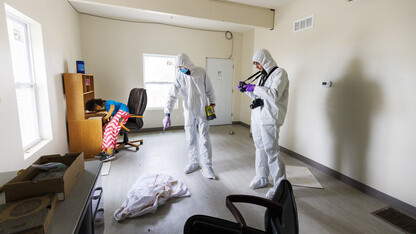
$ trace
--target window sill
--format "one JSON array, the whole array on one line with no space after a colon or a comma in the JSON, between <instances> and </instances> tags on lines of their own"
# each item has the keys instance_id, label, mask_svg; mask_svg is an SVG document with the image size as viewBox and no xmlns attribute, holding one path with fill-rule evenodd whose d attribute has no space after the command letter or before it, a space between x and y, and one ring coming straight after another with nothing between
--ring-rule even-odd
<instances>
[{"instance_id":1,"label":"window sill","mask_svg":"<svg viewBox=\"0 0 416 234\"><path fill-rule=\"evenodd\" d=\"M162 110L163 112L164 108L165 107L147 107L146 110ZM179 109L180 108L176 107L174 108L172 109L175 110Z\"/></svg>"},{"instance_id":2,"label":"window sill","mask_svg":"<svg viewBox=\"0 0 416 234\"><path fill-rule=\"evenodd\" d=\"M146 110L164 110L164 107L147 107Z\"/></svg>"},{"instance_id":3,"label":"window sill","mask_svg":"<svg viewBox=\"0 0 416 234\"><path fill-rule=\"evenodd\" d=\"M36 144L28 149L24 151L24 158L25 160L32 156L35 153L45 146L45 145L51 141L51 139L42 139Z\"/></svg>"}]
</instances>

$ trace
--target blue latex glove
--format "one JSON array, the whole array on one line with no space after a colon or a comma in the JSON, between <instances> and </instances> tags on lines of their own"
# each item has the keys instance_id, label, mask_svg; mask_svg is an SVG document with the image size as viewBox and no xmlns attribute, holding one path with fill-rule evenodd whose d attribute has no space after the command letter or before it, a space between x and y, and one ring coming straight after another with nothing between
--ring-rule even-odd
<instances>
[{"instance_id":1,"label":"blue latex glove","mask_svg":"<svg viewBox=\"0 0 416 234\"><path fill-rule=\"evenodd\" d=\"M171 121L170 116L165 116L163 120L163 131L170 127L171 127Z\"/></svg>"},{"instance_id":2,"label":"blue latex glove","mask_svg":"<svg viewBox=\"0 0 416 234\"><path fill-rule=\"evenodd\" d=\"M246 84L248 85L244 85L243 88L245 88L245 92L253 92L255 87L255 84Z\"/></svg>"}]
</instances>

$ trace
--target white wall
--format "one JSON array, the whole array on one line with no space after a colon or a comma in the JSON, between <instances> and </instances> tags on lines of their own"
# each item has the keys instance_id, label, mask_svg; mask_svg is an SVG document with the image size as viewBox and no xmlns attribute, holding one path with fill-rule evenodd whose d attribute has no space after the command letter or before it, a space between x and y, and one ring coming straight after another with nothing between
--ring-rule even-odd
<instances>
[{"instance_id":1,"label":"white wall","mask_svg":"<svg viewBox=\"0 0 416 234\"><path fill-rule=\"evenodd\" d=\"M75 72L75 60L81 59L81 54L78 13L70 6L66 0L39 0L35 1L17 0L0 0L0 75L1 79L0 92L0 147L3 151L0 155L0 172L6 171L17 170L25 168L42 155L49 154L63 154L69 151L68 149L63 88L61 74L65 72ZM49 96L49 105L51 112L53 140L26 160L24 160L17 109L17 105L15 92L10 50L7 32L7 28L4 4L5 3L41 24L43 35L44 50L47 82L47 88Z\"/></svg>"},{"instance_id":2,"label":"white wall","mask_svg":"<svg viewBox=\"0 0 416 234\"><path fill-rule=\"evenodd\" d=\"M407 0L352 1L314 0L295 0L277 12L275 31L256 30L254 49L268 48L279 65L288 71L290 82L290 93L288 115L281 131L280 144L285 147L404 202L416 207L416 169L416 143L416 65L416 2ZM315 13L314 29L292 33L293 22ZM320 88L320 81L329 80L334 82L334 88Z\"/></svg>"},{"instance_id":3,"label":"white wall","mask_svg":"<svg viewBox=\"0 0 416 234\"><path fill-rule=\"evenodd\" d=\"M205 67L207 57L228 58L232 50L232 41L226 39L224 32L214 32L180 28L176 27L155 24L137 23L113 20L85 15L81 15L81 29L82 49L85 60L86 72L94 75L95 79L96 97L111 99L126 103L130 90L135 87L144 87L143 80L143 64L142 57L143 53L153 54L176 55L181 52L186 52L196 66ZM163 109L157 110L147 109L144 114L144 128L162 127ZM234 54L236 66L234 77L240 77L241 43L242 35L234 32ZM179 110L174 110L171 116L173 125L183 125L183 118L182 101L179 100Z\"/></svg>"},{"instance_id":4,"label":"white wall","mask_svg":"<svg viewBox=\"0 0 416 234\"><path fill-rule=\"evenodd\" d=\"M252 75L257 71L254 66L252 60L253 54L254 37L255 33L253 29L252 31L244 33L243 37L242 58L242 73L243 75L239 81L243 81ZM239 98L239 111L240 121L246 124L251 125L251 110L248 106L252 103L252 99L244 93L242 93L236 88L234 93L236 93ZM234 85L237 86L238 82Z\"/></svg>"}]
</instances>

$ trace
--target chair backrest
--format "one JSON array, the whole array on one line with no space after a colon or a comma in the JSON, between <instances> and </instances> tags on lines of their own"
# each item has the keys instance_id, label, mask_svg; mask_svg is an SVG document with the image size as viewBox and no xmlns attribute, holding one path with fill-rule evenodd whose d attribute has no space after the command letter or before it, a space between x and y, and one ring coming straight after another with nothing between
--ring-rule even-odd
<instances>
[{"instance_id":1,"label":"chair backrest","mask_svg":"<svg viewBox=\"0 0 416 234\"><path fill-rule=\"evenodd\" d=\"M299 232L298 219L296 203L294 198L293 191L291 183L287 180L282 180L279 185L272 200L282 205L283 208L281 216L267 209L265 215L265 229L267 233L271 233L298 234Z\"/></svg>"},{"instance_id":2,"label":"chair backrest","mask_svg":"<svg viewBox=\"0 0 416 234\"><path fill-rule=\"evenodd\" d=\"M138 115L142 116L147 105L147 94L146 89L142 88L133 88L130 92L128 101L127 105L129 109L130 114L133 115ZM143 127L143 119L141 118L129 118L129 120L127 121L137 124L138 126L137 128L139 129Z\"/></svg>"}]
</instances>

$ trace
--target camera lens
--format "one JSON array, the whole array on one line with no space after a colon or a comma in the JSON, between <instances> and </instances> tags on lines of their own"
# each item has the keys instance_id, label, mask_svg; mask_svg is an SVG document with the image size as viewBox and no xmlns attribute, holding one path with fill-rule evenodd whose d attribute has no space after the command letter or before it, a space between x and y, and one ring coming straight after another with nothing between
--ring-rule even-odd
<instances>
[{"instance_id":1,"label":"camera lens","mask_svg":"<svg viewBox=\"0 0 416 234\"><path fill-rule=\"evenodd\" d=\"M263 106L263 100L259 98L255 99L254 99L252 103L249 107L252 109L254 109L260 106Z\"/></svg>"}]
</instances>

